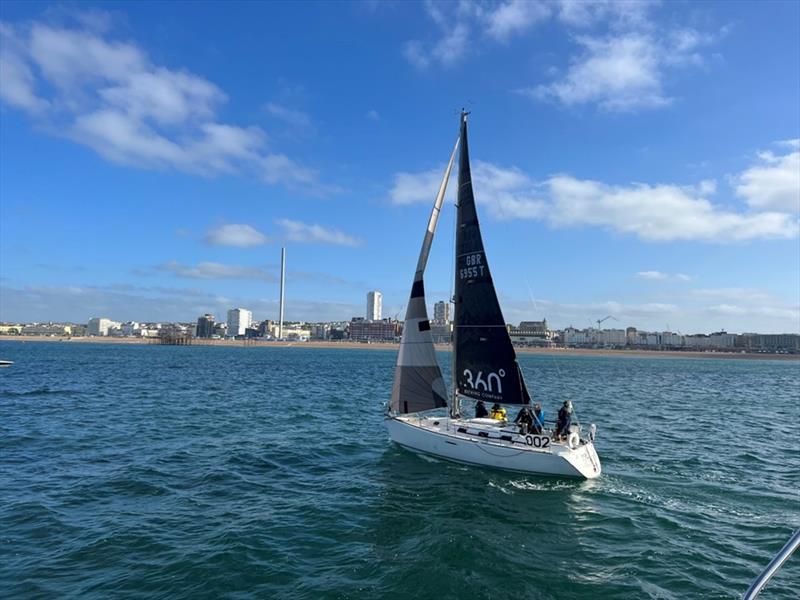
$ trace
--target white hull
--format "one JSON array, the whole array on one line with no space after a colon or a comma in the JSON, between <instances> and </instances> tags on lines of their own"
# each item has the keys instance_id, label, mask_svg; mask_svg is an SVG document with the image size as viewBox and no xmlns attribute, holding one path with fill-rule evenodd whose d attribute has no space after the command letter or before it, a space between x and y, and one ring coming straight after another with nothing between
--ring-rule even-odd
<instances>
[{"instance_id":1,"label":"white hull","mask_svg":"<svg viewBox=\"0 0 800 600\"><path fill-rule=\"evenodd\" d=\"M386 418L385 423L392 441L410 450L457 462L534 474L576 477L591 479L600 475L601 469L599 458L590 440L573 441L572 446L567 442L554 442L547 435L535 436L524 436L517 433L514 427L503 427L483 419L453 419L410 414Z\"/></svg>"}]
</instances>

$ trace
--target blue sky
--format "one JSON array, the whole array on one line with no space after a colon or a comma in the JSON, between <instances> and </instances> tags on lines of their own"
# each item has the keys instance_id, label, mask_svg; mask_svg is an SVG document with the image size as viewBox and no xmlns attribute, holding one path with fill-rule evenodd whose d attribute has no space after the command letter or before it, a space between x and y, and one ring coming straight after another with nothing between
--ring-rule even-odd
<instances>
[{"instance_id":1,"label":"blue sky","mask_svg":"<svg viewBox=\"0 0 800 600\"><path fill-rule=\"evenodd\" d=\"M619 320L614 325L688 332L800 332L800 4L793 2L648 3L507 1L444 3L14 3L0 4L0 319L8 321L85 320L96 315L121 320L195 320L199 314L245 305L260 319L277 317L277 269L281 244L288 254L287 319L342 320L364 313L367 290L383 291L385 316L402 314L434 192L457 134L457 108L469 107L474 184L489 260L508 322L546 317L555 327L584 327L609 314ZM444 210L427 275L428 301L445 299L452 289L452 204Z\"/></svg>"}]
</instances>

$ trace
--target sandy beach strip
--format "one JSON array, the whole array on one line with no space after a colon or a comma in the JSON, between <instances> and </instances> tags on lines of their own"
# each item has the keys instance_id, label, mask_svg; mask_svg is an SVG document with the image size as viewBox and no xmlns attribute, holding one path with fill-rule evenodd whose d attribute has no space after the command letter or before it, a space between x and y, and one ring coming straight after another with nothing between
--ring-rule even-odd
<instances>
[{"instance_id":1,"label":"sandy beach strip","mask_svg":"<svg viewBox=\"0 0 800 600\"><path fill-rule=\"evenodd\" d=\"M780 360L800 361L800 355L711 351L690 351L607 349L516 347L518 354L534 354L558 356L599 356L641 358L682 358ZM191 339L191 346L220 346L258 348L291 348L346 349L397 351L399 345L395 343L362 343L347 341L330 341L284 342L252 340ZM152 338L88 337L18 336L0 335L0 341L9 341L21 343L36 342L75 344L93 343L100 344L117 344L160 345L158 339ZM446 344L436 344L437 350L449 350L450 346Z\"/></svg>"}]
</instances>

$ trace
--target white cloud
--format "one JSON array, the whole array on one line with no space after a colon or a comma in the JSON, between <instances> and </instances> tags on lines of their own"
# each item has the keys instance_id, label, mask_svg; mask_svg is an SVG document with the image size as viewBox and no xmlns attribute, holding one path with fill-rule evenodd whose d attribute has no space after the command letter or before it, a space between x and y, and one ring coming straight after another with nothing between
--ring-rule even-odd
<instances>
[{"instance_id":1,"label":"white cloud","mask_svg":"<svg viewBox=\"0 0 800 600\"><path fill-rule=\"evenodd\" d=\"M228 98L220 88L199 75L154 64L143 50L132 42L115 40L94 28L71 28L34 23L29 26L2 25L3 52L0 58L0 97L6 103L28 112L44 129L90 147L109 161L143 168L170 169L210 176L222 173L243 173L259 177L266 182L321 193L327 191L318 184L315 172L280 153L265 150L266 134L256 126L244 127L218 121L218 110ZM284 111L280 117L302 123L302 114Z\"/></svg>"},{"instance_id":2,"label":"white cloud","mask_svg":"<svg viewBox=\"0 0 800 600\"><path fill-rule=\"evenodd\" d=\"M23 59L21 55L24 48L22 43L17 37L14 31L7 25L0 23L0 46L3 50L0 54L0 100L8 104L35 114L40 113L49 107L49 102L37 96L35 77L30 67Z\"/></svg>"},{"instance_id":3,"label":"white cloud","mask_svg":"<svg viewBox=\"0 0 800 600\"><path fill-rule=\"evenodd\" d=\"M437 64L446 67L458 63L480 40L473 39L480 35L496 42L505 43L555 16L556 22L564 26L568 34L581 33L572 36L580 51L571 57L569 65L554 82L519 88L518 92L539 100L549 100L566 105L593 103L608 111L632 111L669 105L674 100L664 89L668 71L679 67L702 66L705 62L700 50L726 32L725 27L713 35L673 23L657 25L650 14L657 1L620 2L611 0L561 0L555 3L532 0L507 0L497 3L481 3L473 2L443 3L425 2L426 13L439 29L439 38L433 42L412 40L405 43L402 54L416 68L425 69ZM561 72L552 65L546 71L551 74Z\"/></svg>"},{"instance_id":4,"label":"white cloud","mask_svg":"<svg viewBox=\"0 0 800 600\"><path fill-rule=\"evenodd\" d=\"M637 277L648 280L663 280L668 278L668 275L662 272L656 271L642 271L637 273Z\"/></svg>"},{"instance_id":5,"label":"white cloud","mask_svg":"<svg viewBox=\"0 0 800 600\"><path fill-rule=\"evenodd\" d=\"M176 261L170 261L157 267L158 270L171 273L181 278L196 279L248 279L272 282L276 281L275 274L259 267L249 267L230 265L214 262L201 262L194 266L190 265L185 265Z\"/></svg>"},{"instance_id":6,"label":"white cloud","mask_svg":"<svg viewBox=\"0 0 800 600\"><path fill-rule=\"evenodd\" d=\"M435 197L439 187L443 173L444 167L440 170L434 169L418 173L401 172L394 174L394 183L390 191L390 200L393 204L402 205L424 202L432 202Z\"/></svg>"},{"instance_id":7,"label":"white cloud","mask_svg":"<svg viewBox=\"0 0 800 600\"><path fill-rule=\"evenodd\" d=\"M783 140L776 142L776 144L781 146L786 147L791 149L800 150L800 138L791 139Z\"/></svg>"},{"instance_id":8,"label":"white cloud","mask_svg":"<svg viewBox=\"0 0 800 600\"><path fill-rule=\"evenodd\" d=\"M650 271L641 271L636 274L636 278L652 281L661 281L672 280L676 281L687 282L692 280L691 276L681 273L671 274L662 272L660 271L652 270Z\"/></svg>"},{"instance_id":9,"label":"white cloud","mask_svg":"<svg viewBox=\"0 0 800 600\"><path fill-rule=\"evenodd\" d=\"M760 210L771 210L792 213L800 212L800 149L783 155L776 155L770 152L764 152L759 155L759 164L749 168L739 175L736 179L738 183L736 189L737 194L744 199L752 208ZM800 140L787 140L779 144L791 148L797 148L800 144Z\"/></svg>"},{"instance_id":10,"label":"white cloud","mask_svg":"<svg viewBox=\"0 0 800 600\"><path fill-rule=\"evenodd\" d=\"M380 115L377 110L371 109L373 110L369 110L366 114L366 118L369 120L374 121L379 121L380 119Z\"/></svg>"},{"instance_id":11,"label":"white cloud","mask_svg":"<svg viewBox=\"0 0 800 600\"><path fill-rule=\"evenodd\" d=\"M470 28L465 22L457 22L443 30L441 39L433 45L427 45L417 39L406 42L403 48L403 55L410 63L419 69L426 69L434 62L446 67L454 65L465 55L469 45Z\"/></svg>"},{"instance_id":12,"label":"white cloud","mask_svg":"<svg viewBox=\"0 0 800 600\"><path fill-rule=\"evenodd\" d=\"M548 18L551 12L548 4L537 0L510 0L494 5L486 5L472 2L444 3L429 0L424 4L425 12L438 28L436 42L425 42L418 40L410 40L404 43L402 52L407 61L422 71L435 64L444 67L450 67L458 63L468 52L472 43L471 37L474 29L478 29L494 40L504 42L534 25Z\"/></svg>"},{"instance_id":13,"label":"white cloud","mask_svg":"<svg viewBox=\"0 0 800 600\"><path fill-rule=\"evenodd\" d=\"M444 66L450 66L454 64L465 54L468 47L470 28L464 23L457 23L452 28L432 49L432 56Z\"/></svg>"},{"instance_id":14,"label":"white cloud","mask_svg":"<svg viewBox=\"0 0 800 600\"><path fill-rule=\"evenodd\" d=\"M409 40L403 46L403 56L415 67L421 70L426 69L430 63L430 59L425 50L422 42L415 40Z\"/></svg>"},{"instance_id":15,"label":"white cloud","mask_svg":"<svg viewBox=\"0 0 800 600\"><path fill-rule=\"evenodd\" d=\"M488 35L499 41L506 41L515 35L522 33L536 24L547 19L551 13L550 5L544 2L539 2L535 0L511 0L502 3L492 11L488 11L486 15L487 31Z\"/></svg>"},{"instance_id":16,"label":"white cloud","mask_svg":"<svg viewBox=\"0 0 800 600\"><path fill-rule=\"evenodd\" d=\"M288 219L277 220L277 224L283 228L284 234L288 240L301 243L310 243L349 246L356 246L361 244L361 240L344 233L338 230L321 226L316 224L308 224Z\"/></svg>"},{"instance_id":17,"label":"white cloud","mask_svg":"<svg viewBox=\"0 0 800 600\"><path fill-rule=\"evenodd\" d=\"M268 242L268 238L263 234L251 226L246 224L226 224L209 231L206 237L206 241L210 244L214 245L244 247L250 247L262 245Z\"/></svg>"},{"instance_id":18,"label":"white cloud","mask_svg":"<svg viewBox=\"0 0 800 600\"><path fill-rule=\"evenodd\" d=\"M500 220L521 219L536 219L545 221L554 227L595 226L621 233L634 235L645 241L662 242L680 240L716 242L733 242L754 239L795 237L798 232L798 224L791 215L772 211L737 211L728 207L711 203L704 196L715 191L715 187L704 181L696 186L682 186L666 184L646 184L612 185L562 174L537 182L519 169L502 167L481 161L474 161L472 173L475 192L480 202L492 216ZM439 186L442 168L416 173L397 173L389 193L390 201L395 204L407 204L417 202L431 203Z\"/></svg>"},{"instance_id":19,"label":"white cloud","mask_svg":"<svg viewBox=\"0 0 800 600\"><path fill-rule=\"evenodd\" d=\"M523 90L525 94L538 99L552 99L566 105L573 105L593 102L610 111L628 111L640 108L650 108L664 106L672 101L662 90L661 50L648 35L634 33L603 39L582 37L577 40L584 48L584 53L574 60L566 74L559 80L549 84Z\"/></svg>"},{"instance_id":20,"label":"white cloud","mask_svg":"<svg viewBox=\"0 0 800 600\"><path fill-rule=\"evenodd\" d=\"M525 173L515 168L503 168L483 161L475 160L471 171L474 184L481 192L481 199L493 216L499 219L520 218L537 218L543 215L544 203L536 197L537 192L535 183ZM390 200L393 204L432 203L438 191L444 171L444 165L440 168L417 173L402 172L395 174L393 185L389 193ZM455 181L451 181L448 186L448 198L455 200Z\"/></svg>"},{"instance_id":21,"label":"white cloud","mask_svg":"<svg viewBox=\"0 0 800 600\"><path fill-rule=\"evenodd\" d=\"M657 2L615 2L607 0L588 2L581 0L563 0L559 3L558 20L570 30L584 30L573 38L581 51L571 57L569 66L553 82L522 88L519 92L538 100L549 100L565 105L595 104L607 111L624 112L665 107L675 100L664 89L668 71L680 67L705 65L700 49L725 32L724 28L715 36L687 27L672 24L657 26L651 19L650 11ZM605 31L588 30L605 24Z\"/></svg>"},{"instance_id":22,"label":"white cloud","mask_svg":"<svg viewBox=\"0 0 800 600\"><path fill-rule=\"evenodd\" d=\"M307 131L313 128L312 122L310 117L307 113L278 104L270 102L265 104L264 108L268 113L277 118L296 128Z\"/></svg>"},{"instance_id":23,"label":"white cloud","mask_svg":"<svg viewBox=\"0 0 800 600\"><path fill-rule=\"evenodd\" d=\"M697 187L698 192L702 195L712 195L716 193L717 189L717 184L716 180L708 179L700 182Z\"/></svg>"},{"instance_id":24,"label":"white cloud","mask_svg":"<svg viewBox=\"0 0 800 600\"><path fill-rule=\"evenodd\" d=\"M786 214L772 212L740 213L716 205L677 186L637 184L626 186L613 186L590 180L580 180L564 174L550 178L546 183L551 201L549 221L556 226L594 225L624 233L633 234L646 241L691 240L725 242L764 238L789 238L798 234L797 223Z\"/></svg>"},{"instance_id":25,"label":"white cloud","mask_svg":"<svg viewBox=\"0 0 800 600\"><path fill-rule=\"evenodd\" d=\"M657 1L647 0L621 1L617 0L558 0L558 19L567 26L579 28L587 28L605 21L615 28L648 27L648 13Z\"/></svg>"},{"instance_id":26,"label":"white cloud","mask_svg":"<svg viewBox=\"0 0 800 600\"><path fill-rule=\"evenodd\" d=\"M691 290L690 294L696 298L720 301L734 302L752 304L761 304L769 300L769 295L762 291L754 288L732 287L727 287L723 288L700 288Z\"/></svg>"}]
</instances>

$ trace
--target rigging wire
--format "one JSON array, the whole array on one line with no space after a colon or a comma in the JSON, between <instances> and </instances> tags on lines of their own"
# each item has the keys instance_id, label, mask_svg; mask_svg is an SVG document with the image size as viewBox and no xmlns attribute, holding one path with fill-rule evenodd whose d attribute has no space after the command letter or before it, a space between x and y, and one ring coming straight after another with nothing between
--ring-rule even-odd
<instances>
[{"instance_id":1,"label":"rigging wire","mask_svg":"<svg viewBox=\"0 0 800 600\"><path fill-rule=\"evenodd\" d=\"M560 388L562 397L566 397L567 393L563 374L558 361L554 355L550 354L549 356L556 368L557 374L557 381ZM536 312L540 314L538 306L532 292L527 273L525 273L524 278L529 295L529 298ZM502 200L497 199L496 205L504 221L510 220L505 211Z\"/></svg>"},{"instance_id":2,"label":"rigging wire","mask_svg":"<svg viewBox=\"0 0 800 600\"><path fill-rule=\"evenodd\" d=\"M562 396L567 397L567 391L564 382L565 379L561 370L559 362L553 354L549 355L555 366L557 373L557 380L561 390ZM532 293L531 287L526 273L525 278L526 286L528 290L530 300L536 312L540 314L538 305Z\"/></svg>"}]
</instances>

